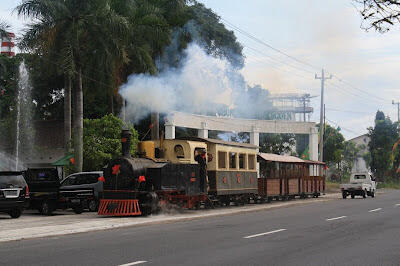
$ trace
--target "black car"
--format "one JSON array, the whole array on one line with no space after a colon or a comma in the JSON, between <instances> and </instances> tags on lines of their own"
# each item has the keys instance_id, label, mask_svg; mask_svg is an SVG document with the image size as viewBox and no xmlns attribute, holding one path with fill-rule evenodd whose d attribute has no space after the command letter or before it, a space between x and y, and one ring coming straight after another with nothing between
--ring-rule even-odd
<instances>
[{"instance_id":1,"label":"black car","mask_svg":"<svg viewBox=\"0 0 400 266\"><path fill-rule=\"evenodd\" d=\"M29 198L29 190L27 185L21 172L0 172L0 212L8 213L12 218L18 218L22 214L23 210L27 207Z\"/></svg>"},{"instance_id":2,"label":"black car","mask_svg":"<svg viewBox=\"0 0 400 266\"><path fill-rule=\"evenodd\" d=\"M60 191L79 191L84 192L93 193L93 197L88 197L86 201L84 202L84 206L91 211L97 211L99 203L99 193L103 193L103 183L100 178L104 176L102 171L94 171L92 172L83 172L72 174L66 177L61 183Z\"/></svg>"},{"instance_id":3,"label":"black car","mask_svg":"<svg viewBox=\"0 0 400 266\"><path fill-rule=\"evenodd\" d=\"M41 214L50 215L57 209L65 209L72 208L76 214L82 213L84 204L89 199L93 198L93 190L72 190L64 187L60 187L60 182L57 169L53 168L31 168L24 172L26 181L30 189L30 208L38 210Z\"/></svg>"},{"instance_id":4,"label":"black car","mask_svg":"<svg viewBox=\"0 0 400 266\"><path fill-rule=\"evenodd\" d=\"M53 168L32 168L25 171L24 175L25 179L28 184L30 191L30 209L37 209L41 213L46 215L50 215L57 207L59 196L59 190L60 184L57 169Z\"/></svg>"}]
</instances>

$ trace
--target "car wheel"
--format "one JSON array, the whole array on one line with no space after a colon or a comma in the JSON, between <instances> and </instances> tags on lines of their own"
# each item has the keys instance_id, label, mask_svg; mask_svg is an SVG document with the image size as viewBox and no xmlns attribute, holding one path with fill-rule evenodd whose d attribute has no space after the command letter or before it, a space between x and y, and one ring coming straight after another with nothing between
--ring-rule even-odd
<instances>
[{"instance_id":1,"label":"car wheel","mask_svg":"<svg viewBox=\"0 0 400 266\"><path fill-rule=\"evenodd\" d=\"M353 193L351 193L351 198L354 199L355 198L355 194Z\"/></svg>"},{"instance_id":2,"label":"car wheel","mask_svg":"<svg viewBox=\"0 0 400 266\"><path fill-rule=\"evenodd\" d=\"M95 200L90 200L88 203L88 207L89 211L94 212L96 212L98 209L98 201L94 199Z\"/></svg>"},{"instance_id":3,"label":"car wheel","mask_svg":"<svg viewBox=\"0 0 400 266\"><path fill-rule=\"evenodd\" d=\"M375 192L373 191L371 191L370 194L373 199L375 196Z\"/></svg>"},{"instance_id":4,"label":"car wheel","mask_svg":"<svg viewBox=\"0 0 400 266\"><path fill-rule=\"evenodd\" d=\"M9 214L11 217L12 218L19 218L21 216L22 212L22 210L18 209L14 209L10 211Z\"/></svg>"},{"instance_id":5,"label":"car wheel","mask_svg":"<svg viewBox=\"0 0 400 266\"><path fill-rule=\"evenodd\" d=\"M54 210L53 206L54 205L47 201L46 201L42 202L42 203L40 207L40 213L44 215L49 215L47 216L51 215Z\"/></svg>"},{"instance_id":6,"label":"car wheel","mask_svg":"<svg viewBox=\"0 0 400 266\"><path fill-rule=\"evenodd\" d=\"M83 206L82 205L78 205L78 206L73 207L73 211L77 214L79 214L83 213Z\"/></svg>"}]
</instances>

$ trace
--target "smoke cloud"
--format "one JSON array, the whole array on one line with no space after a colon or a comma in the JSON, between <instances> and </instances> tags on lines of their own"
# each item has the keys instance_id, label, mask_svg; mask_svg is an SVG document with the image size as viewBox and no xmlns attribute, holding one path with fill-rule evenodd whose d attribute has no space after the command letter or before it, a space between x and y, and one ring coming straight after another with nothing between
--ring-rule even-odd
<instances>
[{"instance_id":1,"label":"smoke cloud","mask_svg":"<svg viewBox=\"0 0 400 266\"><path fill-rule=\"evenodd\" d=\"M265 109L268 103L264 98L260 100L259 96L268 96L269 92L259 86L251 87L247 84L238 67L233 65L227 59L215 57L206 53L202 46L195 42L190 43L183 52L179 52L176 38L166 50L165 57L160 59L158 63L160 71L158 75L140 74L134 74L128 77L128 82L120 87L120 95L127 100L126 110L127 118L136 122L153 112L166 113L172 111L179 111L191 113L213 115L233 115L239 117L248 117L255 113L259 113L260 109ZM180 62L177 66L170 62Z\"/></svg>"}]
</instances>

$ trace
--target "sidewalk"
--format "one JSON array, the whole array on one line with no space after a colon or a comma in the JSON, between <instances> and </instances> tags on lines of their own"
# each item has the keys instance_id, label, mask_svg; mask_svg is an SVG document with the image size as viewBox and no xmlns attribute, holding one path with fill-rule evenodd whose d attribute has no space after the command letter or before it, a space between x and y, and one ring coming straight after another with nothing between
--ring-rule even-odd
<instances>
[{"instance_id":1,"label":"sidewalk","mask_svg":"<svg viewBox=\"0 0 400 266\"><path fill-rule=\"evenodd\" d=\"M277 208L321 202L333 200L341 198L341 194L337 193L323 195L321 198L298 199L284 202L280 201L263 204L252 204L240 207L233 206L228 208L224 207L208 210L183 210L173 213L152 215L148 217L105 217L99 216L95 213L86 212L79 215L75 214L71 211L58 211L52 216L43 216L34 211L28 210L18 219L11 219L6 215L0 214L0 242L61 235L109 229L133 226L137 226L161 223L168 223L216 216L238 214L238 213L259 211Z\"/></svg>"}]
</instances>

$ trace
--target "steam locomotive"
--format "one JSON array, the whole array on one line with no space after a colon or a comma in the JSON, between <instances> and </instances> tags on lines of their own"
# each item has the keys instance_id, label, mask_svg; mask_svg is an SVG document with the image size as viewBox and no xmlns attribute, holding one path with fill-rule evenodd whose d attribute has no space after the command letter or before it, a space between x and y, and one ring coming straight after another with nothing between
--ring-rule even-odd
<instances>
[{"instance_id":1,"label":"steam locomotive","mask_svg":"<svg viewBox=\"0 0 400 266\"><path fill-rule=\"evenodd\" d=\"M98 214L103 215L125 216L140 215L147 215L154 212L158 209L160 204L170 203L189 208L198 207L200 203L206 201L207 197L206 180L206 173L201 174L200 164L195 160L195 156L201 151L206 150L206 145L203 143L184 140L145 141L138 144L139 158L133 158L130 153L131 137L131 133L127 130L123 130L121 134L122 150L122 157L110 162L104 172L104 189L101 197ZM191 154L192 149L195 153Z\"/></svg>"},{"instance_id":2,"label":"steam locomotive","mask_svg":"<svg viewBox=\"0 0 400 266\"><path fill-rule=\"evenodd\" d=\"M104 172L104 190L100 198L98 215L124 216L147 215L155 212L163 205L173 204L185 208L212 207L216 205L224 205L229 206L232 202L236 205L241 205L252 202L259 203L273 199L289 199L298 196L302 198L310 196L317 197L325 191L325 164L321 162L301 160L297 157L258 153L258 147L252 144L229 142L219 140L199 138L191 138L167 140L143 141L138 144L138 158L133 158L130 153L131 137L129 130L123 130L121 134L122 150L122 157L110 161Z\"/></svg>"}]
</instances>

